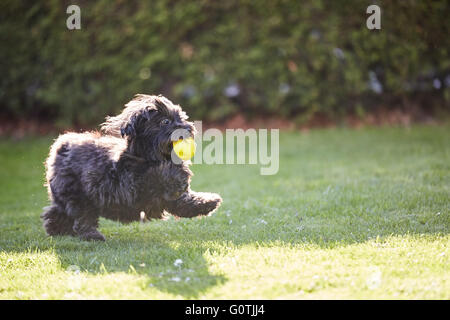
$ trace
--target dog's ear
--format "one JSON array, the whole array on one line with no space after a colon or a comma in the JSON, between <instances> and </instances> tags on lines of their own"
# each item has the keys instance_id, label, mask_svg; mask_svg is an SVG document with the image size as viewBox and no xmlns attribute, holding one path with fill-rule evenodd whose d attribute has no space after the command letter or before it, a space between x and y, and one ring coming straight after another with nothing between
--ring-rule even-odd
<instances>
[{"instance_id":1,"label":"dog's ear","mask_svg":"<svg viewBox=\"0 0 450 320\"><path fill-rule=\"evenodd\" d=\"M137 112L132 115L131 116L127 122L123 123L123 124L120 129L120 133L122 137L126 136L130 138L134 138L136 136L139 126L143 123L150 120L156 112L157 111L153 108L155 107L148 106L147 107Z\"/></svg>"},{"instance_id":2,"label":"dog's ear","mask_svg":"<svg viewBox=\"0 0 450 320\"><path fill-rule=\"evenodd\" d=\"M136 131L141 121L150 120L150 119L156 111L156 106L151 103L152 101L148 99L148 96L142 95L137 95L135 98L126 104L124 110L119 115L111 117L107 117L105 122L101 124L101 129L104 133L119 137L127 136L132 137L136 135ZM147 100L143 100L145 97Z\"/></svg>"}]
</instances>

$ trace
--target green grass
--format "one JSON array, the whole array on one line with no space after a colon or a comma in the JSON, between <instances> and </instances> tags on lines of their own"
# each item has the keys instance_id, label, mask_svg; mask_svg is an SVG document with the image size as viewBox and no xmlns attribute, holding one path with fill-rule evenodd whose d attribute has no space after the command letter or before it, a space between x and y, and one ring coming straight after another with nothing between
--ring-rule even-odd
<instances>
[{"instance_id":1,"label":"green grass","mask_svg":"<svg viewBox=\"0 0 450 320\"><path fill-rule=\"evenodd\" d=\"M47 203L43 164L52 138L29 138L20 141L0 140L0 299L72 299L101 298L124 299L433 299L450 299L449 231L450 227L450 126L414 126L410 128L372 128L354 131L343 129L318 130L307 133L280 133L280 172L273 176L259 176L259 167L254 165L194 165L193 190L219 192L224 200L222 207L213 216L201 219L158 221L125 225L102 219L99 228L108 239L105 243L85 242L69 237L49 237L45 235L38 215ZM183 260L180 266L173 265L177 259Z\"/></svg>"}]
</instances>

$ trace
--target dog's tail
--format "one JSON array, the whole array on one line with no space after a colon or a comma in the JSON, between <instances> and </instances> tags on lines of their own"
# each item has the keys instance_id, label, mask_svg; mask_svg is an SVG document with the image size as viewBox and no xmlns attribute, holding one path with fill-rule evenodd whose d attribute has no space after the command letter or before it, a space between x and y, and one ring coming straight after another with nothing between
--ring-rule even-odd
<instances>
[{"instance_id":1,"label":"dog's tail","mask_svg":"<svg viewBox=\"0 0 450 320\"><path fill-rule=\"evenodd\" d=\"M74 222L73 218L70 217L62 210L57 205L53 204L44 208L44 212L40 215L43 220L43 225L48 235L74 235L73 226Z\"/></svg>"}]
</instances>

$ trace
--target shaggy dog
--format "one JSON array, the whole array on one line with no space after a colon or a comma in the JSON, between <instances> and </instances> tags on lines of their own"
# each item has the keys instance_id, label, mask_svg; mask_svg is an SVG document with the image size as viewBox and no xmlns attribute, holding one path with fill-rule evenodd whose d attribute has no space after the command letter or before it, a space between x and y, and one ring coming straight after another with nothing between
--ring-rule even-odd
<instances>
[{"instance_id":1,"label":"shaggy dog","mask_svg":"<svg viewBox=\"0 0 450 320\"><path fill-rule=\"evenodd\" d=\"M105 135L98 132L68 133L59 136L52 146L46 164L46 184L51 202L41 216L45 230L50 235L73 235L85 240L105 240L104 236L97 230L99 217L103 217L125 223L140 220L142 210L148 219L162 219L167 212L177 217L185 217L189 218L201 215L208 215L218 208L222 200L218 194L194 192L190 188L191 172L189 168L190 161L172 161L172 140L179 140L178 136L173 139L173 133L182 130L192 137L195 133L195 128L181 108L162 96L154 96L138 94L127 104L121 114L106 119L101 128Z\"/></svg>"}]
</instances>

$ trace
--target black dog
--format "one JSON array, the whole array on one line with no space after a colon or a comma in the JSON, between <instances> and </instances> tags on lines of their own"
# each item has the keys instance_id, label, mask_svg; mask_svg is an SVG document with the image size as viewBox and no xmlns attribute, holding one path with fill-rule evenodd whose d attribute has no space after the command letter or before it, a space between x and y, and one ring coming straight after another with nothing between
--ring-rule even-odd
<instances>
[{"instance_id":1,"label":"black dog","mask_svg":"<svg viewBox=\"0 0 450 320\"><path fill-rule=\"evenodd\" d=\"M172 160L172 134L176 130L183 130L193 137L195 128L180 107L162 96L153 96L138 94L126 105L122 113L114 117L108 117L101 130L107 135L102 135L98 132L69 133L59 136L53 145L46 163L46 174L48 191L51 202L42 215L46 232L50 235L74 235L86 240L105 240L104 236L97 230L99 216L126 223L140 220L142 210L149 219L162 219L166 212L178 217L191 217L210 214L219 207L222 200L218 194L193 192L190 188L190 181L192 174L188 166L190 162L182 161L178 164Z\"/></svg>"}]
</instances>

